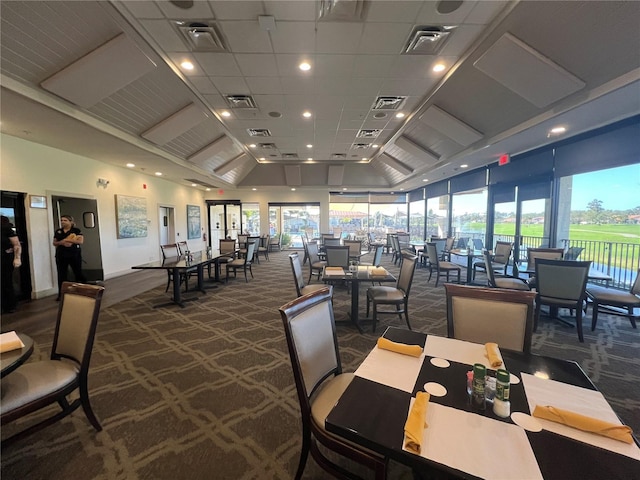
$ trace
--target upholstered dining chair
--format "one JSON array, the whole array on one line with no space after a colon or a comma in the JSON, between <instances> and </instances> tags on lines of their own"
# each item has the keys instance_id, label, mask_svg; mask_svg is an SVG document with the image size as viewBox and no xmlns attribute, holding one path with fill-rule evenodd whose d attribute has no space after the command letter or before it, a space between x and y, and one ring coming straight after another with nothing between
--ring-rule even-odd
<instances>
[{"instance_id":1,"label":"upholstered dining chair","mask_svg":"<svg viewBox=\"0 0 640 480\"><path fill-rule=\"evenodd\" d=\"M497 241L492 259L490 256L492 269L496 272L506 275L506 271L511 255L513 247L513 243L509 242ZM482 261L474 262L473 267L473 280L475 280L476 272L483 271L486 273L486 264L487 260L485 257Z\"/></svg>"},{"instance_id":2,"label":"upholstered dining chair","mask_svg":"<svg viewBox=\"0 0 640 480\"><path fill-rule=\"evenodd\" d=\"M450 236L446 238L444 247L442 253L442 260L450 261L451 251L454 247L455 241L455 237L451 236Z\"/></svg>"},{"instance_id":3,"label":"upholstered dining chair","mask_svg":"<svg viewBox=\"0 0 640 480\"><path fill-rule=\"evenodd\" d=\"M325 248L329 246L341 246L341 239L339 238L329 237L325 237L323 240L323 244Z\"/></svg>"},{"instance_id":4,"label":"upholstered dining chair","mask_svg":"<svg viewBox=\"0 0 640 480\"><path fill-rule=\"evenodd\" d=\"M586 285L591 262L556 260L551 260L538 258L535 263L536 281L536 306L534 322L534 331L536 331L542 305L547 305L553 310L564 308L576 310L576 324L579 341L584 343L582 323L582 316L586 298Z\"/></svg>"},{"instance_id":5,"label":"upholstered dining chair","mask_svg":"<svg viewBox=\"0 0 640 480\"><path fill-rule=\"evenodd\" d=\"M219 239L219 251L221 255L215 262L214 267L219 269L221 266L226 264L232 261L236 258L236 240L232 239ZM208 275L211 279L211 264L208 264Z\"/></svg>"},{"instance_id":6,"label":"upholstered dining chair","mask_svg":"<svg viewBox=\"0 0 640 480\"><path fill-rule=\"evenodd\" d=\"M317 275L319 280L327 263L325 260L320 260L318 252L318 243L315 241L311 241L307 243L307 251L309 259L309 263L310 273L308 283L310 283L313 277L313 275Z\"/></svg>"},{"instance_id":7,"label":"upholstered dining chair","mask_svg":"<svg viewBox=\"0 0 640 480\"><path fill-rule=\"evenodd\" d=\"M402 321L402 314L404 314L409 331L411 328L408 311L408 306L409 296L417 262L417 256L404 253L397 282L396 287L384 286L373 286L368 288L367 293L367 302L366 315L369 316L370 306L373 306L372 327L372 331L375 332L378 315L383 314L397 314ZM379 310L378 306L390 305L395 307L395 310Z\"/></svg>"},{"instance_id":8,"label":"upholstered dining chair","mask_svg":"<svg viewBox=\"0 0 640 480\"><path fill-rule=\"evenodd\" d=\"M326 266L335 267L339 267L348 268L349 264L349 260L350 250L348 246L325 246L326 262Z\"/></svg>"},{"instance_id":9,"label":"upholstered dining chair","mask_svg":"<svg viewBox=\"0 0 640 480\"><path fill-rule=\"evenodd\" d=\"M260 254L263 254L266 260L269 261L269 249L270 235L266 235L265 237L261 237L259 242L258 245L256 258L257 257L258 259Z\"/></svg>"},{"instance_id":10,"label":"upholstered dining chair","mask_svg":"<svg viewBox=\"0 0 640 480\"><path fill-rule=\"evenodd\" d=\"M181 254L177 243L172 244L166 244L160 246L162 254L163 260L178 260ZM173 271L167 268L167 275L168 277L165 292L167 292L172 281L174 281L173 275ZM188 290L188 275L180 274L180 278L178 280L180 283L185 282L185 289Z\"/></svg>"},{"instance_id":11,"label":"upholstered dining chair","mask_svg":"<svg viewBox=\"0 0 640 480\"><path fill-rule=\"evenodd\" d=\"M382 262L382 257L384 246L383 244L379 244L374 247L374 251L373 256L371 263L363 262L360 263L360 265L367 266L380 266L381 260Z\"/></svg>"},{"instance_id":12,"label":"upholstered dining chair","mask_svg":"<svg viewBox=\"0 0 640 480\"><path fill-rule=\"evenodd\" d=\"M446 275L446 281L449 281L450 272L457 272L457 281L460 282L461 268L460 266L450 262L440 260L437 248L436 243L432 242L427 242L426 246L427 250L428 260L429 276L428 281L430 281L434 270L436 273L436 287L438 286L438 282L441 275Z\"/></svg>"},{"instance_id":13,"label":"upholstered dining chair","mask_svg":"<svg viewBox=\"0 0 640 480\"><path fill-rule=\"evenodd\" d=\"M593 285L588 285L586 290L587 296L592 304L592 320L591 331L595 330L598 318L598 314L600 310L610 315L628 316L633 329L637 328L636 321L638 315L634 315L634 308L640 308L640 269L636 272L636 277L629 291L623 291L606 287Z\"/></svg>"},{"instance_id":14,"label":"upholstered dining chair","mask_svg":"<svg viewBox=\"0 0 640 480\"><path fill-rule=\"evenodd\" d=\"M343 240L343 245L349 247L349 256L351 260L358 260L362 254L362 241L358 240L347 240Z\"/></svg>"},{"instance_id":15,"label":"upholstered dining chair","mask_svg":"<svg viewBox=\"0 0 640 480\"><path fill-rule=\"evenodd\" d=\"M252 261L253 263L255 249L257 248L257 242L251 240L247 245L247 250L245 256L242 258L236 258L231 261L226 263L226 272L225 283L227 283L229 278L229 273L232 269L235 277L237 276L237 272L239 269L243 270L246 284L248 282L247 269L251 275L251 278L253 278L252 267Z\"/></svg>"},{"instance_id":16,"label":"upholstered dining chair","mask_svg":"<svg viewBox=\"0 0 640 480\"><path fill-rule=\"evenodd\" d=\"M271 237L268 243L268 247L270 251L271 252L272 252L277 249L279 251L283 250L282 249L282 235L278 233Z\"/></svg>"},{"instance_id":17,"label":"upholstered dining chair","mask_svg":"<svg viewBox=\"0 0 640 480\"><path fill-rule=\"evenodd\" d=\"M327 287L323 284L313 284L305 285L304 277L300 260L297 253L293 253L289 255L289 257L291 266L294 278L294 280L298 297Z\"/></svg>"},{"instance_id":18,"label":"upholstered dining chair","mask_svg":"<svg viewBox=\"0 0 640 480\"><path fill-rule=\"evenodd\" d=\"M527 272L529 272L529 284L532 288L536 288L537 282L535 275L535 264L538 259L557 260L563 260L564 250L560 248L540 247L542 248L529 248L527 251Z\"/></svg>"},{"instance_id":19,"label":"upholstered dining chair","mask_svg":"<svg viewBox=\"0 0 640 480\"><path fill-rule=\"evenodd\" d=\"M318 446L319 443L328 450L348 458L373 470L376 480L386 479L387 458L344 440L328 432L325 428L325 419L353 379L353 373L343 373L341 363L335 328L331 287L324 286L321 290L303 296L282 306L279 310L282 319L302 417L302 447L295 480L301 479L307 462L309 451L319 466L337 478L360 478L328 458Z\"/></svg>"},{"instance_id":20,"label":"upholstered dining chair","mask_svg":"<svg viewBox=\"0 0 640 480\"><path fill-rule=\"evenodd\" d=\"M478 343L496 342L502 348L526 353L530 353L532 339L535 292L511 290L460 285L445 283L445 287L447 303L447 337Z\"/></svg>"},{"instance_id":21,"label":"upholstered dining chair","mask_svg":"<svg viewBox=\"0 0 640 480\"><path fill-rule=\"evenodd\" d=\"M26 363L2 379L2 396L0 400L0 412L1 424L4 425L56 403L61 407L60 411L6 439L3 446L54 423L75 411L81 405L87 418L96 431L103 430L91 407L88 389L88 371L104 287L70 282L64 282L61 289L61 300L58 311L50 359L46 360ZM67 397L78 389L79 397L70 403Z\"/></svg>"},{"instance_id":22,"label":"upholstered dining chair","mask_svg":"<svg viewBox=\"0 0 640 480\"><path fill-rule=\"evenodd\" d=\"M485 269L487 275L488 285L493 288L498 288L518 290L529 291L531 286L523 279L505 275L496 275L493 269L493 262L490 253L484 249L483 253Z\"/></svg>"}]
</instances>

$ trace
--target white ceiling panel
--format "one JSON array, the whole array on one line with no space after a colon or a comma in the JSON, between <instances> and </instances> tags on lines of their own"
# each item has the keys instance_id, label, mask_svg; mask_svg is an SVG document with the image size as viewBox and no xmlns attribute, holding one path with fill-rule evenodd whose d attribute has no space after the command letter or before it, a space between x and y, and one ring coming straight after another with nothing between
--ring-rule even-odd
<instances>
[{"instance_id":1,"label":"white ceiling panel","mask_svg":"<svg viewBox=\"0 0 640 480\"><path fill-rule=\"evenodd\" d=\"M396 1L392 2L371 2L367 14L367 19L372 22L396 22L413 23L421 8L421 3L414 1Z\"/></svg>"},{"instance_id":2,"label":"white ceiling panel","mask_svg":"<svg viewBox=\"0 0 640 480\"><path fill-rule=\"evenodd\" d=\"M165 1L157 1L156 3L167 18L174 19L184 19L199 20L213 18L213 14L207 1L194 1L192 7L188 9L180 8L169 2Z\"/></svg>"},{"instance_id":3,"label":"white ceiling panel","mask_svg":"<svg viewBox=\"0 0 640 480\"><path fill-rule=\"evenodd\" d=\"M258 77L271 76L278 76L278 71L275 56L271 54L237 54L235 57L241 71L244 76L254 76Z\"/></svg>"},{"instance_id":4,"label":"white ceiling panel","mask_svg":"<svg viewBox=\"0 0 640 480\"><path fill-rule=\"evenodd\" d=\"M198 91L202 94L215 94L219 93L209 78L204 76L202 77L190 77L189 80L194 87Z\"/></svg>"},{"instance_id":5,"label":"white ceiling panel","mask_svg":"<svg viewBox=\"0 0 640 480\"><path fill-rule=\"evenodd\" d=\"M314 30L315 24L312 22L284 22L276 21L276 30L269 33L272 41L275 52L291 54L296 53L304 53L313 52L315 45L315 34Z\"/></svg>"},{"instance_id":6,"label":"white ceiling panel","mask_svg":"<svg viewBox=\"0 0 640 480\"><path fill-rule=\"evenodd\" d=\"M392 23L367 23L364 28L362 37L359 45L358 52L362 54L397 54L401 52L412 30L412 24Z\"/></svg>"},{"instance_id":7,"label":"white ceiling panel","mask_svg":"<svg viewBox=\"0 0 640 480\"><path fill-rule=\"evenodd\" d=\"M148 33L160 47L162 50L169 52L188 52L189 50L186 44L176 31L166 19L160 20L142 20L141 23Z\"/></svg>"},{"instance_id":8,"label":"white ceiling panel","mask_svg":"<svg viewBox=\"0 0 640 480\"><path fill-rule=\"evenodd\" d=\"M267 2L264 2L267 15L268 14L273 15L280 20L293 21L316 21L316 4L312 1L299 0L295 1L287 0L271 0Z\"/></svg>"},{"instance_id":9,"label":"white ceiling panel","mask_svg":"<svg viewBox=\"0 0 640 480\"><path fill-rule=\"evenodd\" d=\"M125 0L122 2L126 7L132 14L138 18L143 19L160 19L164 18L164 14L160 9L155 3L154 1L148 0Z\"/></svg>"},{"instance_id":10,"label":"white ceiling panel","mask_svg":"<svg viewBox=\"0 0 640 480\"><path fill-rule=\"evenodd\" d=\"M284 93L282 83L280 77L246 77L246 82L252 94L255 98L255 94L270 95L276 95Z\"/></svg>"},{"instance_id":11,"label":"white ceiling panel","mask_svg":"<svg viewBox=\"0 0 640 480\"><path fill-rule=\"evenodd\" d=\"M239 53L273 53L268 32L260 29L256 21L224 21L219 23L226 38L231 51Z\"/></svg>"},{"instance_id":12,"label":"white ceiling panel","mask_svg":"<svg viewBox=\"0 0 640 480\"><path fill-rule=\"evenodd\" d=\"M244 95L252 93L251 92L243 77L210 77L216 89L224 95L236 95L240 94Z\"/></svg>"},{"instance_id":13,"label":"white ceiling panel","mask_svg":"<svg viewBox=\"0 0 640 480\"><path fill-rule=\"evenodd\" d=\"M237 20L256 19L257 16L265 14L264 7L264 2L260 1L253 1L247 0L239 1L230 1L226 0L220 1L210 0L209 3L214 13L216 19L221 20Z\"/></svg>"},{"instance_id":14,"label":"white ceiling panel","mask_svg":"<svg viewBox=\"0 0 640 480\"><path fill-rule=\"evenodd\" d=\"M362 24L349 22L341 23L324 23L320 22L317 26L316 47L316 52L322 54L353 54L357 53L363 29Z\"/></svg>"},{"instance_id":15,"label":"white ceiling panel","mask_svg":"<svg viewBox=\"0 0 640 480\"><path fill-rule=\"evenodd\" d=\"M208 76L241 76L242 74L239 68L234 55L229 53L198 52L194 52L194 56L200 66Z\"/></svg>"}]
</instances>

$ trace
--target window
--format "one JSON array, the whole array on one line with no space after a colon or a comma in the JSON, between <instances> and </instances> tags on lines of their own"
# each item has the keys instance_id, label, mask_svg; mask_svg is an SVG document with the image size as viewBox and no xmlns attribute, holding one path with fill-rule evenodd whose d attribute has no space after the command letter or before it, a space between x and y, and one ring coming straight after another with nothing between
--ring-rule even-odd
<instances>
[{"instance_id":1,"label":"window","mask_svg":"<svg viewBox=\"0 0 640 480\"><path fill-rule=\"evenodd\" d=\"M425 224L425 200L417 200L410 202L409 207L410 216L409 221L409 225L410 239L413 241L420 241L424 240Z\"/></svg>"},{"instance_id":2,"label":"window","mask_svg":"<svg viewBox=\"0 0 640 480\"><path fill-rule=\"evenodd\" d=\"M486 220L487 192L487 187L480 189L457 193L452 196L452 225L453 235L459 238L468 238L472 240L480 240L483 245L485 240Z\"/></svg>"},{"instance_id":3,"label":"window","mask_svg":"<svg viewBox=\"0 0 640 480\"><path fill-rule=\"evenodd\" d=\"M320 208L319 202L310 204L269 204L269 210L270 224L275 225L281 225L282 245L289 245L298 248L302 248L302 242L301 235L306 234L309 239L319 236Z\"/></svg>"},{"instance_id":4,"label":"window","mask_svg":"<svg viewBox=\"0 0 640 480\"><path fill-rule=\"evenodd\" d=\"M260 230L260 211L259 204L255 203L242 203L242 221L244 232L249 234L253 236L259 236L261 231Z\"/></svg>"}]
</instances>

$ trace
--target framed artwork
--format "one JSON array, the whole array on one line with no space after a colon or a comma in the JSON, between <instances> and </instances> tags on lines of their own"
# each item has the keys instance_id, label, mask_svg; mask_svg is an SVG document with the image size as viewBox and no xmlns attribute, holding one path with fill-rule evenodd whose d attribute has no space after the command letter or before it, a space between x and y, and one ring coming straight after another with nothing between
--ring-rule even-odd
<instances>
[{"instance_id":1,"label":"framed artwork","mask_svg":"<svg viewBox=\"0 0 640 480\"><path fill-rule=\"evenodd\" d=\"M188 232L187 239L196 239L200 237L201 224L200 213L200 206L192 205L187 205L187 224Z\"/></svg>"},{"instance_id":2,"label":"framed artwork","mask_svg":"<svg viewBox=\"0 0 640 480\"><path fill-rule=\"evenodd\" d=\"M146 198L123 195L115 195L116 206L117 238L137 238L146 237L148 228Z\"/></svg>"},{"instance_id":3,"label":"framed artwork","mask_svg":"<svg viewBox=\"0 0 640 480\"><path fill-rule=\"evenodd\" d=\"M37 208L46 209L47 207L47 200L46 196L32 195L30 195L30 207L33 208Z\"/></svg>"}]
</instances>

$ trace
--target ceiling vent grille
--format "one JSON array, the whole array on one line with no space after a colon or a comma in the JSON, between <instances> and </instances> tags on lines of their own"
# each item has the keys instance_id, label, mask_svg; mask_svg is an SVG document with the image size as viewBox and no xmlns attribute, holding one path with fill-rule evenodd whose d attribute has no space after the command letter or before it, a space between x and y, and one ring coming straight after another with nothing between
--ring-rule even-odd
<instances>
[{"instance_id":1,"label":"ceiling vent grille","mask_svg":"<svg viewBox=\"0 0 640 480\"><path fill-rule=\"evenodd\" d=\"M296 160L299 158L297 154L298 153L284 153L283 152L282 157L284 160Z\"/></svg>"},{"instance_id":2,"label":"ceiling vent grille","mask_svg":"<svg viewBox=\"0 0 640 480\"><path fill-rule=\"evenodd\" d=\"M273 143L261 143L260 142L259 147L266 150L273 150L277 148L275 144Z\"/></svg>"},{"instance_id":3,"label":"ceiling vent grille","mask_svg":"<svg viewBox=\"0 0 640 480\"><path fill-rule=\"evenodd\" d=\"M191 51L198 52L224 52L228 51L225 45L222 37L214 23L198 22L193 22L187 23L176 20L175 26Z\"/></svg>"},{"instance_id":4,"label":"ceiling vent grille","mask_svg":"<svg viewBox=\"0 0 640 480\"><path fill-rule=\"evenodd\" d=\"M377 98L372 108L375 110L396 110L400 109L404 102L407 97L401 96L382 96Z\"/></svg>"},{"instance_id":5,"label":"ceiling vent grille","mask_svg":"<svg viewBox=\"0 0 640 480\"><path fill-rule=\"evenodd\" d=\"M358 132L357 137L358 138L373 138L377 137L380 134L381 130L379 129L363 129Z\"/></svg>"},{"instance_id":6,"label":"ceiling vent grille","mask_svg":"<svg viewBox=\"0 0 640 480\"><path fill-rule=\"evenodd\" d=\"M331 155L331 159L338 160L346 160L347 156L345 153L334 153L332 154Z\"/></svg>"},{"instance_id":7,"label":"ceiling vent grille","mask_svg":"<svg viewBox=\"0 0 640 480\"><path fill-rule=\"evenodd\" d=\"M251 96L247 95L230 95L225 97L230 107L234 109L255 109L256 105L254 100Z\"/></svg>"},{"instance_id":8,"label":"ceiling vent grille","mask_svg":"<svg viewBox=\"0 0 640 480\"><path fill-rule=\"evenodd\" d=\"M255 129L249 128L251 129L247 129L248 134L253 137L268 137L272 136L270 131L267 129Z\"/></svg>"},{"instance_id":9,"label":"ceiling vent grille","mask_svg":"<svg viewBox=\"0 0 640 480\"><path fill-rule=\"evenodd\" d=\"M366 149L370 147L372 145L368 143L356 143L352 145L352 149Z\"/></svg>"},{"instance_id":10,"label":"ceiling vent grille","mask_svg":"<svg viewBox=\"0 0 640 480\"><path fill-rule=\"evenodd\" d=\"M444 27L434 26L419 26L414 29L404 50L404 54L434 55L440 52L449 38L453 27L448 26Z\"/></svg>"},{"instance_id":11,"label":"ceiling vent grille","mask_svg":"<svg viewBox=\"0 0 640 480\"><path fill-rule=\"evenodd\" d=\"M318 15L320 20L331 21L344 21L359 22L363 20L365 16L367 4L366 0L321 0L320 3L319 13Z\"/></svg>"}]
</instances>

